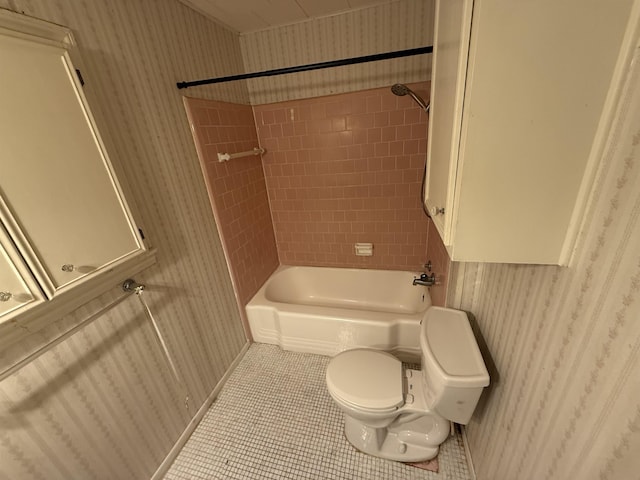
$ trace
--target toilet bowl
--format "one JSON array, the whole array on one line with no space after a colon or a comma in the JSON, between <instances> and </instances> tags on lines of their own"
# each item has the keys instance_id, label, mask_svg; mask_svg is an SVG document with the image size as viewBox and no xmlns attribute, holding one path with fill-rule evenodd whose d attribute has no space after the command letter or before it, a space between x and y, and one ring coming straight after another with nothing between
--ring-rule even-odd
<instances>
[{"instance_id":1,"label":"toilet bowl","mask_svg":"<svg viewBox=\"0 0 640 480\"><path fill-rule=\"evenodd\" d=\"M356 349L343 352L331 359L327 368L326 381L328 392L344 414L346 439L359 450L372 455L397 461L416 462L428 460L437 456L440 444L449 436L451 421L464 424L468 423L482 391L489 383L489 376L465 312L438 307L429 307L421 323L420 338L422 370L404 369L401 362L391 354L373 349Z\"/></svg>"}]
</instances>

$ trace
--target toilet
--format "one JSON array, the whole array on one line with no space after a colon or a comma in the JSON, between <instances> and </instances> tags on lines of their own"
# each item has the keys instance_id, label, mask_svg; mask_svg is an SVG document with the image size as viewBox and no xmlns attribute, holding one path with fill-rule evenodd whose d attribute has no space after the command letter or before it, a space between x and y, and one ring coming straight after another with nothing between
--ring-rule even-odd
<instances>
[{"instance_id":1,"label":"toilet","mask_svg":"<svg viewBox=\"0 0 640 480\"><path fill-rule=\"evenodd\" d=\"M489 386L489 376L466 314L462 311L431 306L421 321L420 338L422 370L404 369L401 361L389 353L366 348L344 351L331 359L325 373L328 392L344 414L346 439L359 450L377 457L404 462L419 462L434 458L438 453L440 444L449 436L452 422L468 424L484 387Z\"/></svg>"}]
</instances>

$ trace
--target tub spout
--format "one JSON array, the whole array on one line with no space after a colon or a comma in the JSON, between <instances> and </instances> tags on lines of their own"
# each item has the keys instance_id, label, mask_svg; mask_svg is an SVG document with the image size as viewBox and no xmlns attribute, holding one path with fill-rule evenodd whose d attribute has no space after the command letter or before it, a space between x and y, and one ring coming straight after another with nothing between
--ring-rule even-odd
<instances>
[{"instance_id":1,"label":"tub spout","mask_svg":"<svg viewBox=\"0 0 640 480\"><path fill-rule=\"evenodd\" d=\"M413 285L432 286L436 284L436 278L434 273L429 274L425 273L421 273L420 277L414 277L413 281Z\"/></svg>"}]
</instances>

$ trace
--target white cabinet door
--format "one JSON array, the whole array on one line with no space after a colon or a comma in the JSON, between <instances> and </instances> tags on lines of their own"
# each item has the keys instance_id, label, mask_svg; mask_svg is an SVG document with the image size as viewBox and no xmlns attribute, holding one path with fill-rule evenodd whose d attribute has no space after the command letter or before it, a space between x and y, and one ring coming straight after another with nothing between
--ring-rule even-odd
<instances>
[{"instance_id":1,"label":"white cabinet door","mask_svg":"<svg viewBox=\"0 0 640 480\"><path fill-rule=\"evenodd\" d=\"M141 250L142 246L112 171L74 70L65 49L13 36L0 34L0 141L2 148L0 159L0 193L1 197L0 216L40 284L50 298L65 287L116 263Z\"/></svg>"},{"instance_id":2,"label":"white cabinet door","mask_svg":"<svg viewBox=\"0 0 640 480\"><path fill-rule=\"evenodd\" d=\"M446 246L451 243L450 233L454 201L454 196L464 92L473 4L473 0L436 0L435 16L434 47L431 89L431 103L429 127L429 139L427 163L427 181L425 187L425 204Z\"/></svg>"},{"instance_id":3,"label":"white cabinet door","mask_svg":"<svg viewBox=\"0 0 640 480\"><path fill-rule=\"evenodd\" d=\"M27 268L22 262L21 258L14 248L11 241L7 238L4 232L0 226L0 322L7 320L12 317L23 312L32 307L43 302L44 300L37 286L32 280Z\"/></svg>"},{"instance_id":4,"label":"white cabinet door","mask_svg":"<svg viewBox=\"0 0 640 480\"><path fill-rule=\"evenodd\" d=\"M565 265L569 263L613 117L635 40L640 10L634 0L592 4L586 9L579 0L523 2L504 0L437 0L428 159L428 180L425 190L425 202L452 260L467 262L550 264Z\"/></svg>"}]
</instances>

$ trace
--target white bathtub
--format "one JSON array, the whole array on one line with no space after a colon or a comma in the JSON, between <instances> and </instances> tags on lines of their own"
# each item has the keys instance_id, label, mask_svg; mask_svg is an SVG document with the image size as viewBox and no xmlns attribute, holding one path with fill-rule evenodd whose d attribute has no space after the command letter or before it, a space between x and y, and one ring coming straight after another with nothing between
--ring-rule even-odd
<instances>
[{"instance_id":1,"label":"white bathtub","mask_svg":"<svg viewBox=\"0 0 640 480\"><path fill-rule=\"evenodd\" d=\"M267 281L247 305L246 310L253 338L257 342L276 344L286 350L313 353L332 356L344 350L361 347L368 347L388 351L407 361L419 360L419 323L425 311L431 304L427 287L411 285L415 274L411 272L317 267L281 266Z\"/></svg>"}]
</instances>

